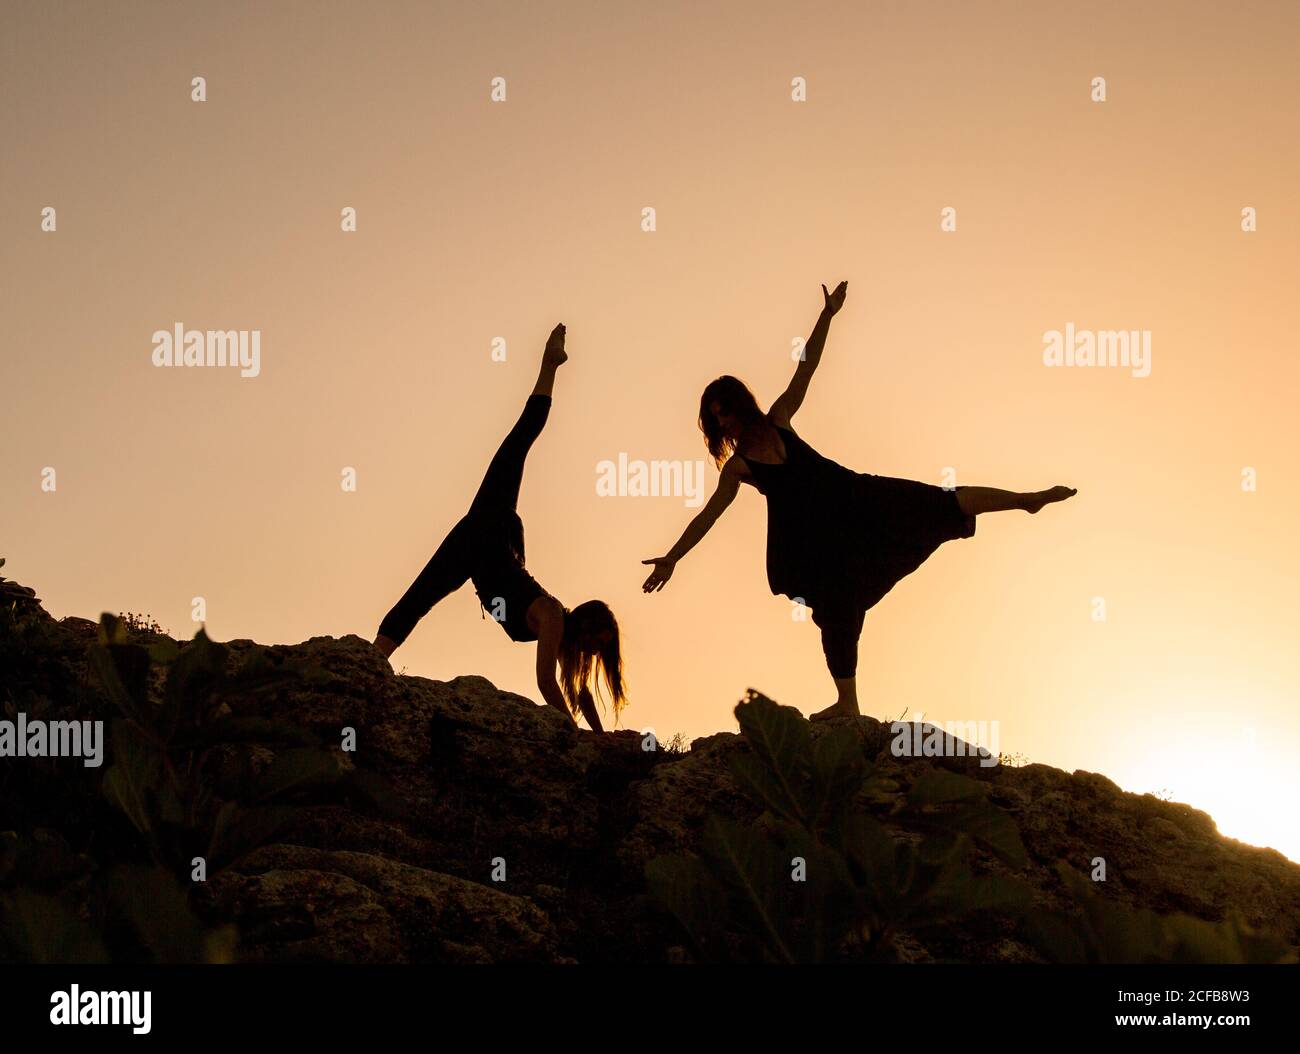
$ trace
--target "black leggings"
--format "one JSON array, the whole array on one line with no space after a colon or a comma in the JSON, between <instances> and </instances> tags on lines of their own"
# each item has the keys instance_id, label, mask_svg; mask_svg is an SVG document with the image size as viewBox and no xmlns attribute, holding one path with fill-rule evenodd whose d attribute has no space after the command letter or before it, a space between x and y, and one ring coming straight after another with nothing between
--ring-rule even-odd
<instances>
[{"instance_id":1,"label":"black leggings","mask_svg":"<svg viewBox=\"0 0 1300 1054\"><path fill-rule=\"evenodd\" d=\"M486 559L501 555L488 548L504 540L522 555L522 531L517 529L518 520L515 514L526 456L546 423L552 397L534 393L527 401L521 415L494 455L467 514L455 525L401 599L384 618L378 632L400 646L418 622L438 602L462 586Z\"/></svg>"},{"instance_id":2,"label":"black leggings","mask_svg":"<svg viewBox=\"0 0 1300 1054\"><path fill-rule=\"evenodd\" d=\"M817 605L812 609L812 620L820 629L824 654L832 677L838 679L855 677L857 663L859 640L864 624L865 614L869 607L852 595L841 594Z\"/></svg>"}]
</instances>

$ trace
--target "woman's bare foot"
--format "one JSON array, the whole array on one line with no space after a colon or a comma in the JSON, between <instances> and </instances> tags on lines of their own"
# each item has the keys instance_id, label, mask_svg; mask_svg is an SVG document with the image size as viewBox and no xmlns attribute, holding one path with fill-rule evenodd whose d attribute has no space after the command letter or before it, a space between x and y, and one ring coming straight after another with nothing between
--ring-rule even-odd
<instances>
[{"instance_id":1,"label":"woman's bare foot","mask_svg":"<svg viewBox=\"0 0 1300 1054\"><path fill-rule=\"evenodd\" d=\"M1063 501L1073 496L1077 493L1076 489L1064 486L1057 486L1048 490L1029 494L1024 505L1025 511L1032 514L1038 512L1044 505Z\"/></svg>"},{"instance_id":2,"label":"woman's bare foot","mask_svg":"<svg viewBox=\"0 0 1300 1054\"><path fill-rule=\"evenodd\" d=\"M860 717L861 713L856 704L845 702L838 702L809 716L811 721L817 721L841 718L853 718Z\"/></svg>"},{"instance_id":3,"label":"woman's bare foot","mask_svg":"<svg viewBox=\"0 0 1300 1054\"><path fill-rule=\"evenodd\" d=\"M554 329L549 337L544 351L543 364L554 369L565 363L568 357L564 347L565 343L566 329L563 323L559 323Z\"/></svg>"}]
</instances>

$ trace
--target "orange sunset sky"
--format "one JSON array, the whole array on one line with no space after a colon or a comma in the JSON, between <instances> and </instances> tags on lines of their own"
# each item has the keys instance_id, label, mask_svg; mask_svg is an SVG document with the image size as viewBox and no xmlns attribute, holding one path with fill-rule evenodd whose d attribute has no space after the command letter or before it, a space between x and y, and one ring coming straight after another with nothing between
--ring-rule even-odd
<instances>
[{"instance_id":1,"label":"orange sunset sky","mask_svg":"<svg viewBox=\"0 0 1300 1054\"><path fill-rule=\"evenodd\" d=\"M660 594L643 595L644 558L666 552L694 512L684 497L598 496L599 461L707 458L694 418L704 383L734 372L768 404L789 380L792 342L813 327L824 283L850 286L795 429L824 454L861 472L1032 490L1069 483L1079 496L1042 512L983 515L974 538L948 543L867 615L858 671L864 713L998 723L1000 750L1184 800L1212 812L1224 833L1300 857L1298 673L1295 300L1300 239L1300 7L1291 3L59 3L0 4L0 284L4 296L0 555L56 616L147 612L177 637L192 637L191 598L204 597L210 635L280 644L352 632L368 638L460 514L532 385L546 333L565 321L571 360L559 373L549 425L531 453L521 497L531 573L567 605L600 596L621 619L631 699L624 726L697 736L734 728L731 708L749 685L808 713L834 700L816 629L766 588L764 499L748 487ZM512 644L465 587L429 614L393 658L396 669L441 680L469 672L536 699L533 647ZM260 371L155 368L151 334L175 327L260 330ZM1066 328L1150 331L1151 372L1043 365L1043 334ZM356 209L357 231L340 230L343 208ZM807 102L791 100L794 77L806 78Z\"/></svg>"}]
</instances>

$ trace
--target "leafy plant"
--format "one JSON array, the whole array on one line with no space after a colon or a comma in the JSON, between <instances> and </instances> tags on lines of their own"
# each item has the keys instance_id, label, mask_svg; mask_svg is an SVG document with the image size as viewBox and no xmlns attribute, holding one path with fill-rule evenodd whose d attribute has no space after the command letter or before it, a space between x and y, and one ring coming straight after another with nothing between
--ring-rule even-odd
<instances>
[{"instance_id":1,"label":"leafy plant","mask_svg":"<svg viewBox=\"0 0 1300 1054\"><path fill-rule=\"evenodd\" d=\"M133 632L155 635L166 635L167 631L150 615L138 613L126 612L119 616L126 629Z\"/></svg>"},{"instance_id":2,"label":"leafy plant","mask_svg":"<svg viewBox=\"0 0 1300 1054\"><path fill-rule=\"evenodd\" d=\"M157 865L117 864L102 875L91 856L74 851L58 831L39 828L31 837L10 831L0 833L0 962L49 963L132 962L225 962L233 958L235 935L233 926L205 927L190 910L186 890L167 870Z\"/></svg>"},{"instance_id":3,"label":"leafy plant","mask_svg":"<svg viewBox=\"0 0 1300 1054\"><path fill-rule=\"evenodd\" d=\"M1078 909L1076 917L1040 911L1028 916L1026 929L1032 941L1050 961L1070 963L1296 963L1297 951L1275 935L1257 932L1234 910L1225 921L1211 922L1183 914L1161 915L1145 909L1134 909L1099 896L1090 881L1063 863L1058 863L1057 872Z\"/></svg>"},{"instance_id":4,"label":"leafy plant","mask_svg":"<svg viewBox=\"0 0 1300 1054\"><path fill-rule=\"evenodd\" d=\"M0 703L10 719L20 710L33 719L106 720L108 768L60 765L60 759L31 758L23 765L0 766L0 962L219 962L234 957L234 929L208 926L190 909L191 861L201 855L209 877L249 850L274 839L298 816L300 798L354 793L382 810L398 811L392 790L378 774L353 769L341 752L301 728L248 713L247 702L260 694L327 676L302 664L275 662L266 650L256 650L236 668L231 650L200 633L184 646L156 635L150 625L134 626L146 639L136 641L129 621L105 614L91 648L41 610L30 591L0 579Z\"/></svg>"},{"instance_id":5,"label":"leafy plant","mask_svg":"<svg viewBox=\"0 0 1300 1054\"><path fill-rule=\"evenodd\" d=\"M1296 962L1297 952L1277 936L1256 932L1236 913L1220 923L1130 908L1095 894L1091 883L1064 864L1057 866L1075 911L1053 912L1031 905L1029 886L1010 876L973 874L969 863L975 845L992 853L1013 871L1024 867L1029 860L1013 818L989 803L983 783L940 769L923 770L906 791L874 771L856 728L838 725L813 738L811 725L796 711L752 692L735 710L748 750L730 762L734 781L762 811L756 824L744 825L714 814L708 816L698 854L662 856L647 863L649 891L676 919L698 958L705 961L806 962L897 959L896 937L903 931L919 934L991 911L1015 918L1018 932L1049 961L1106 963L1187 963ZM882 821L901 832L896 838Z\"/></svg>"},{"instance_id":6,"label":"leafy plant","mask_svg":"<svg viewBox=\"0 0 1300 1054\"><path fill-rule=\"evenodd\" d=\"M186 871L193 856L204 856L211 873L249 849L273 838L297 813L288 801L301 792L335 786L348 781L351 768L340 751L323 745L305 730L282 722L232 713L227 700L256 695L322 675L304 664L273 663L264 650L255 651L235 673L228 672L229 648L210 640L203 629L182 649L169 640L146 646L131 642L124 621L106 612L101 619L98 642L89 651L89 662L119 714L111 723L110 766L104 776L103 791L148 842L155 860ZM256 743L275 747L274 761L258 773L247 762L247 747ZM154 663L166 668L160 692L151 690ZM219 774L233 793L221 802L215 794Z\"/></svg>"},{"instance_id":7,"label":"leafy plant","mask_svg":"<svg viewBox=\"0 0 1300 1054\"><path fill-rule=\"evenodd\" d=\"M707 820L699 854L659 857L646 865L650 892L676 917L700 959L720 961L803 962L897 958L894 939L900 930L936 926L977 911L1022 909L1029 901L1028 887L1012 878L973 875L968 862L974 844L988 849L1014 869L1028 862L1015 822L989 802L981 783L941 770L925 771L906 792L874 771L856 727L837 726L814 739L810 724L800 713L752 691L734 710L750 752L732 759L731 772L739 787L764 811L759 824L746 827L713 814ZM885 813L914 836L897 841L872 813Z\"/></svg>"}]
</instances>

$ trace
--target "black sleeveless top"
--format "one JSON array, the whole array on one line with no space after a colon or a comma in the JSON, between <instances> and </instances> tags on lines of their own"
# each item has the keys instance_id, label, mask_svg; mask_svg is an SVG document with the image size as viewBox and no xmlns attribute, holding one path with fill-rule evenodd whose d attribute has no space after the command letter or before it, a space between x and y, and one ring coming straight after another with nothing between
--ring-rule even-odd
<instances>
[{"instance_id":1,"label":"black sleeveless top","mask_svg":"<svg viewBox=\"0 0 1300 1054\"><path fill-rule=\"evenodd\" d=\"M527 626L526 614L533 601L547 593L525 569L524 556L523 523L516 513L507 517L494 519L490 524L477 523L477 554L471 578L485 616L490 613L494 618L499 610L503 616L499 623L510 638L517 642L536 641L538 635Z\"/></svg>"}]
</instances>

